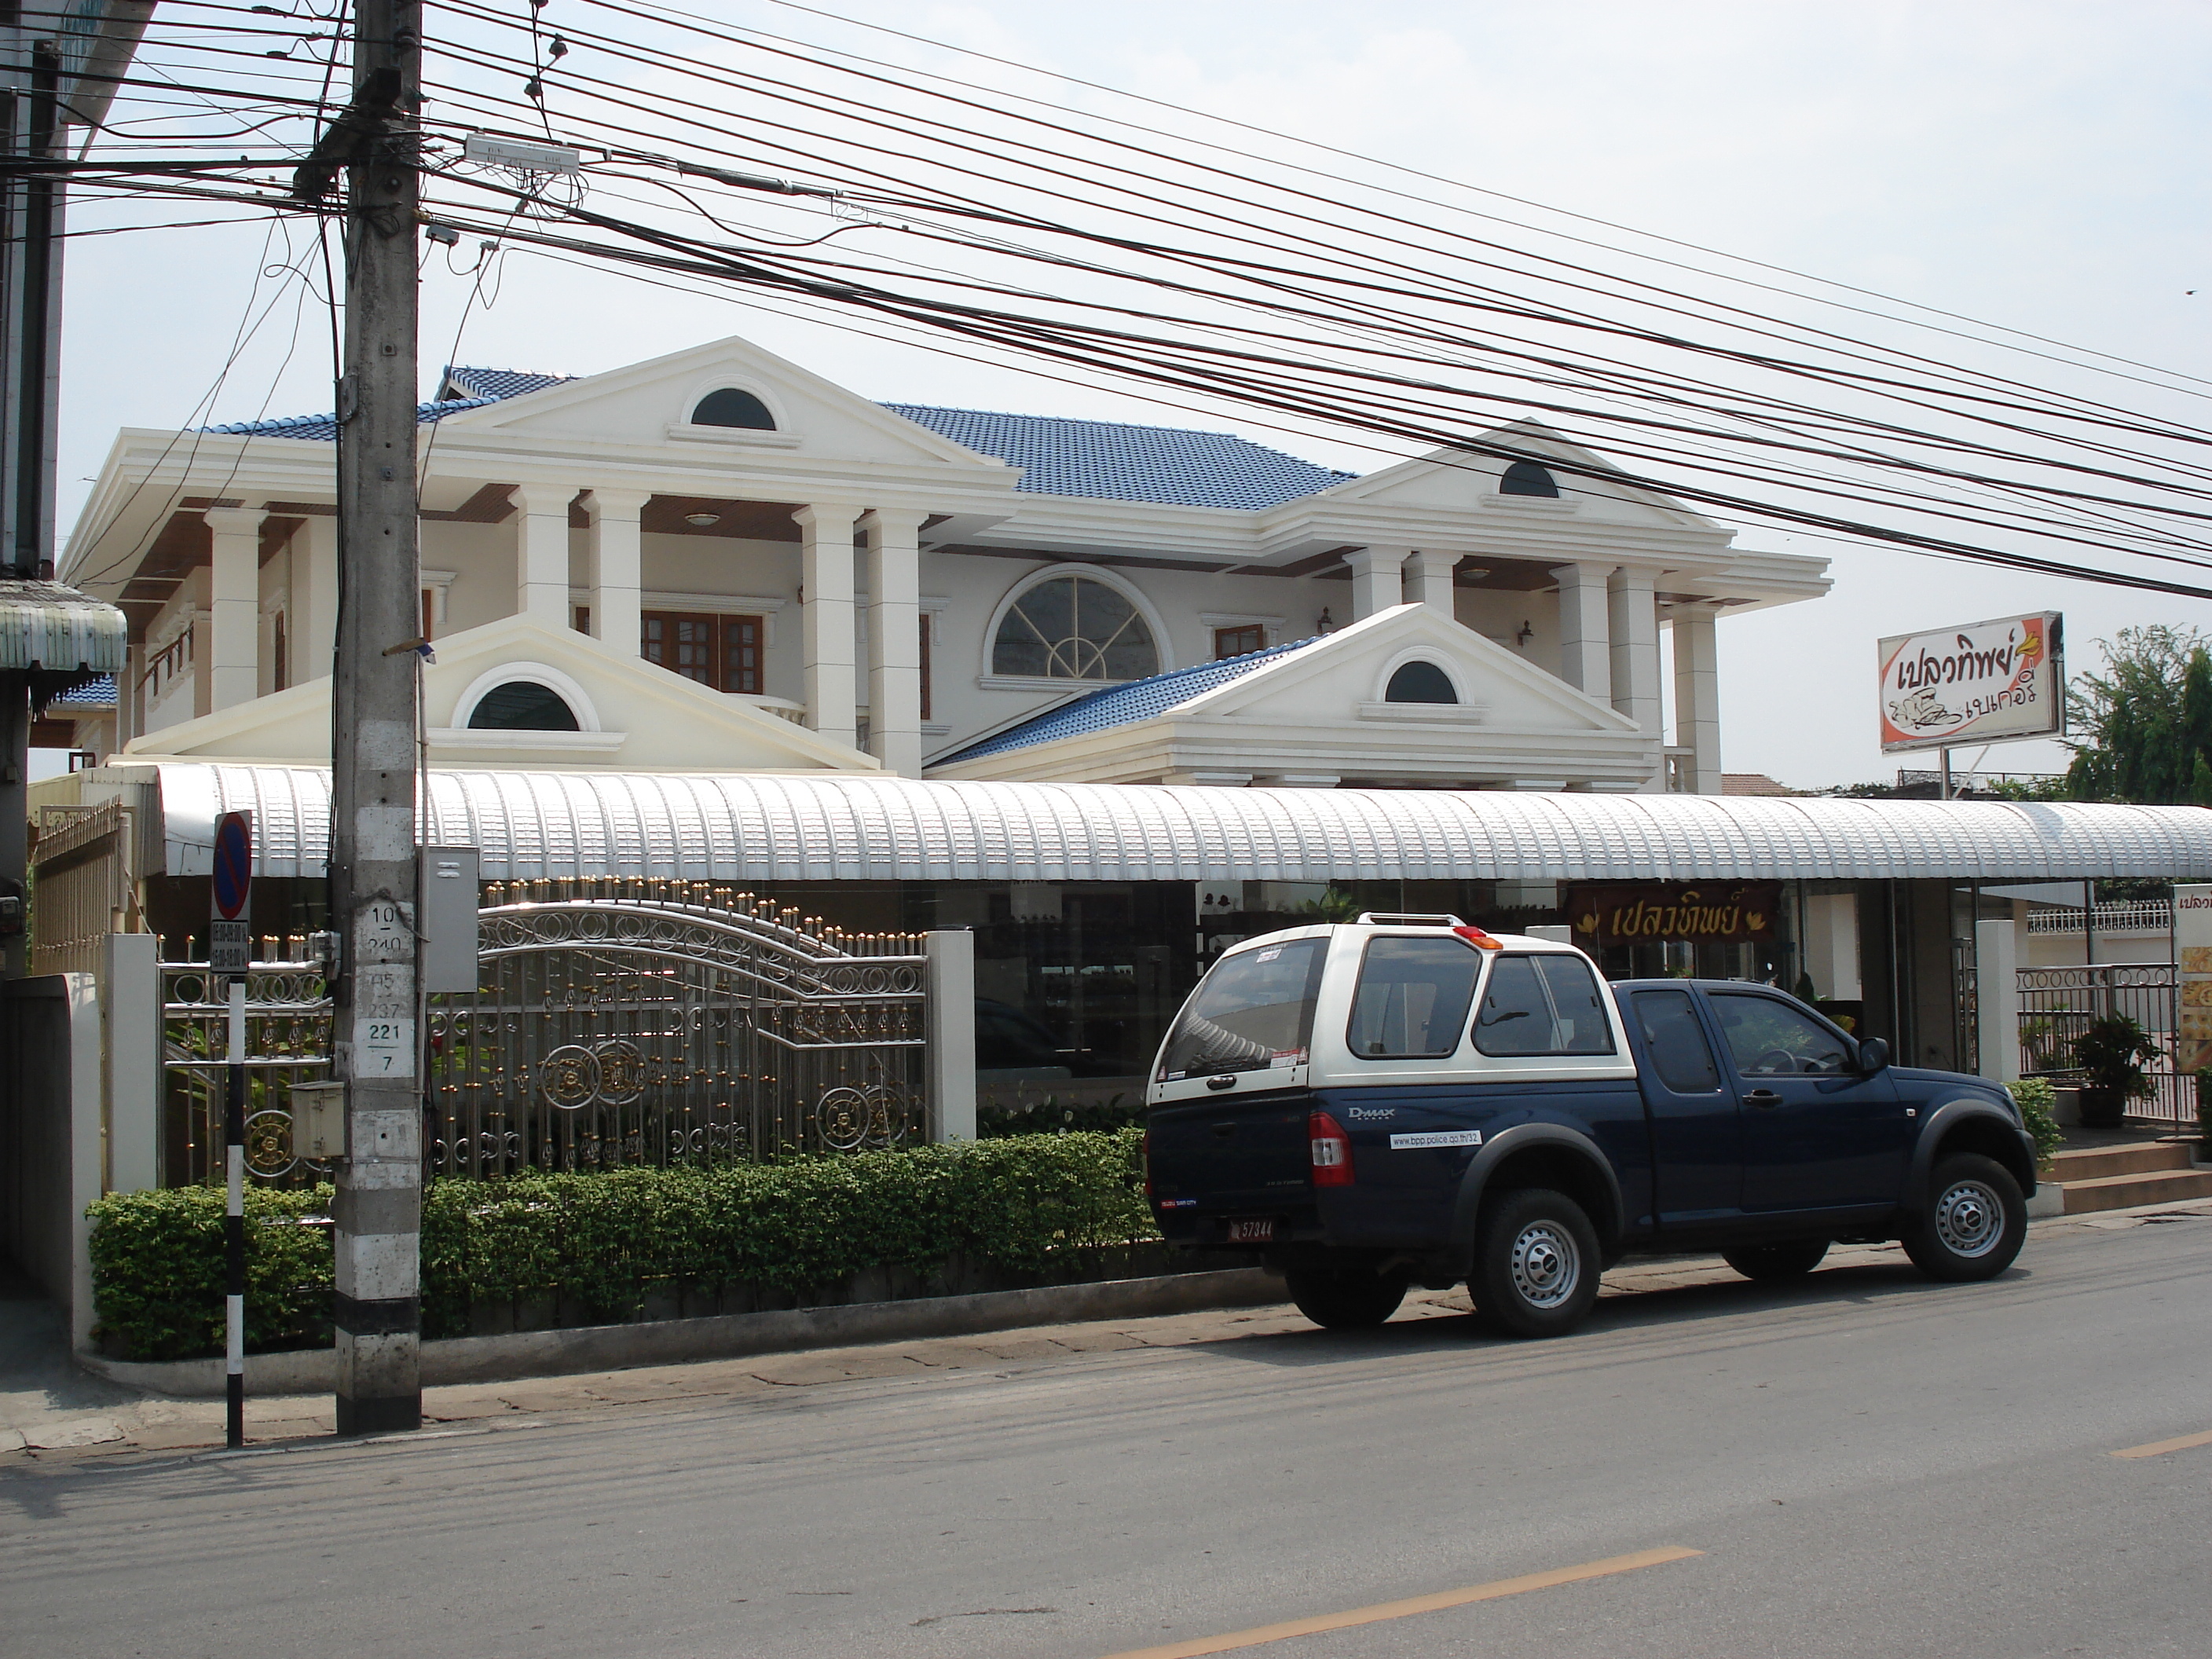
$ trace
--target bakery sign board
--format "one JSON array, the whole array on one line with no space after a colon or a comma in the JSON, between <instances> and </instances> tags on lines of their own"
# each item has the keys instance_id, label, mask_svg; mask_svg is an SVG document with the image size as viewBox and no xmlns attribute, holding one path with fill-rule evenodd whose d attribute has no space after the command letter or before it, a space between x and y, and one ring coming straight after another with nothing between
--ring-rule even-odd
<instances>
[{"instance_id":1,"label":"bakery sign board","mask_svg":"<svg viewBox=\"0 0 2212 1659\"><path fill-rule=\"evenodd\" d=\"M2173 928L2179 973L2179 1028L2176 1070L2185 1074L2212 1069L2212 884L2179 884L2173 887Z\"/></svg>"},{"instance_id":2,"label":"bakery sign board","mask_svg":"<svg viewBox=\"0 0 2212 1659\"><path fill-rule=\"evenodd\" d=\"M2063 617L2057 612L2040 612L1917 634L1885 638L1879 644L1881 738L1885 752L1946 747L2063 734L2064 728Z\"/></svg>"},{"instance_id":3,"label":"bakery sign board","mask_svg":"<svg viewBox=\"0 0 2212 1659\"><path fill-rule=\"evenodd\" d=\"M1668 883L1572 887L1568 890L1566 912L1571 922L1574 943L1589 951L1613 945L1660 942L1721 943L1765 943L1775 939L1782 885L1778 880L1753 882Z\"/></svg>"}]
</instances>

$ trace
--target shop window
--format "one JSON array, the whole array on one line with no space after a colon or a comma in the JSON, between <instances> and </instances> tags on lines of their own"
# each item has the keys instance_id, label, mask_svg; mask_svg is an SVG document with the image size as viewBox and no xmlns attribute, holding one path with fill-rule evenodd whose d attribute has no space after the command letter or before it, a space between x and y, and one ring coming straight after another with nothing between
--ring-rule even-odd
<instances>
[{"instance_id":1,"label":"shop window","mask_svg":"<svg viewBox=\"0 0 2212 1659\"><path fill-rule=\"evenodd\" d=\"M710 393L697 404L691 414L692 425L767 431L776 430L775 417L758 397L746 391L725 387Z\"/></svg>"},{"instance_id":2,"label":"shop window","mask_svg":"<svg viewBox=\"0 0 2212 1659\"><path fill-rule=\"evenodd\" d=\"M1384 702L1393 703L1455 705L1460 700L1449 678L1438 665L1422 659L1407 662L1394 672L1387 685Z\"/></svg>"},{"instance_id":3,"label":"shop window","mask_svg":"<svg viewBox=\"0 0 2212 1659\"><path fill-rule=\"evenodd\" d=\"M1260 623L1215 629L1213 636L1215 660L1224 660L1252 653L1265 648L1264 629Z\"/></svg>"},{"instance_id":4,"label":"shop window","mask_svg":"<svg viewBox=\"0 0 2212 1659\"><path fill-rule=\"evenodd\" d=\"M468 718L469 730L578 731L580 727L575 713L557 691L538 682L517 680L498 685L478 698Z\"/></svg>"},{"instance_id":5,"label":"shop window","mask_svg":"<svg viewBox=\"0 0 2212 1659\"><path fill-rule=\"evenodd\" d=\"M1159 655L1149 628L1127 595L1104 582L1085 577L1063 576L1040 580L1022 592L1006 612L993 645L992 672L1002 676L1085 681L1127 681L1147 678L1159 672Z\"/></svg>"},{"instance_id":6,"label":"shop window","mask_svg":"<svg viewBox=\"0 0 2212 1659\"><path fill-rule=\"evenodd\" d=\"M720 691L759 694L763 690L763 618L755 616L647 611L641 617L641 654L645 659Z\"/></svg>"},{"instance_id":7,"label":"shop window","mask_svg":"<svg viewBox=\"0 0 2212 1659\"><path fill-rule=\"evenodd\" d=\"M1559 498L1561 493L1553 476L1542 465L1532 460L1518 459L1510 464L1503 473L1498 488L1499 495L1551 498Z\"/></svg>"}]
</instances>

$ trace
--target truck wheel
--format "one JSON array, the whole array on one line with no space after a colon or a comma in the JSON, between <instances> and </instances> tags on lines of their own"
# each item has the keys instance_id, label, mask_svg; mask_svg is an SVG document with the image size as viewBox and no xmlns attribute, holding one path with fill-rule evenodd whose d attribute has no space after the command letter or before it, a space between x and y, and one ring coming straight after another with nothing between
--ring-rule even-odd
<instances>
[{"instance_id":1,"label":"truck wheel","mask_svg":"<svg viewBox=\"0 0 2212 1659\"><path fill-rule=\"evenodd\" d=\"M1506 1192L1487 1204L1479 1229L1469 1289L1484 1322L1503 1334L1528 1338L1563 1335L1582 1323L1595 1300L1601 1263L1596 1233L1583 1209L1566 1195L1553 1190L1532 1188Z\"/></svg>"},{"instance_id":2,"label":"truck wheel","mask_svg":"<svg viewBox=\"0 0 2212 1659\"><path fill-rule=\"evenodd\" d=\"M1294 1269L1285 1275L1291 1297L1302 1314L1316 1324L1329 1329L1364 1329L1380 1326L1399 1308L1409 1283L1401 1274L1380 1274L1358 1269L1341 1271Z\"/></svg>"},{"instance_id":3,"label":"truck wheel","mask_svg":"<svg viewBox=\"0 0 2212 1659\"><path fill-rule=\"evenodd\" d=\"M1815 1269L1831 1246L1828 1240L1810 1240L1747 1246L1723 1252L1723 1259L1735 1272L1754 1281L1777 1281L1802 1277Z\"/></svg>"},{"instance_id":4,"label":"truck wheel","mask_svg":"<svg viewBox=\"0 0 2212 1659\"><path fill-rule=\"evenodd\" d=\"M2016 1181L2000 1163L1982 1155L1961 1153L1942 1158L1936 1164L1923 1211L1908 1222L1902 1242L1913 1263L1929 1278L1943 1281L1972 1281L1995 1278L2013 1262L2025 1242L2026 1205Z\"/></svg>"}]
</instances>

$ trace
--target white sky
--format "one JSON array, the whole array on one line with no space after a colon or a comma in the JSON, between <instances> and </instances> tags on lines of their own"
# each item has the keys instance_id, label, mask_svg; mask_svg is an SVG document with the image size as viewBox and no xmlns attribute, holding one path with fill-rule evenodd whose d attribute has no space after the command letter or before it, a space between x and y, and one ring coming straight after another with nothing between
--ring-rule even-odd
<instances>
[{"instance_id":1,"label":"white sky","mask_svg":"<svg viewBox=\"0 0 2212 1659\"><path fill-rule=\"evenodd\" d=\"M1649 3L1232 3L1228 0L1128 0L1112 9L1034 4L899 5L844 0L848 14L1327 143L1435 173L2208 379L2212 287L2205 154L2212 9L2201 4ZM2051 606L2066 612L2072 666L2096 666L2095 638L2143 621L2212 624L2208 605L1750 531L1746 544L1829 554L1837 586L1828 599L1723 623L1721 659L1725 765L1808 787L1887 776L1875 739L1874 646L1878 636ZM456 356L465 362L585 374L738 332L869 397L1060 414L1243 426L1253 437L1330 464L1372 467L1375 453L870 340L732 303L694 300L515 254L505 262L495 305L471 317ZM68 526L118 427L179 424L218 376L264 254L258 226L84 238L71 243L64 365L62 524ZM329 408L326 324L286 298L233 368L206 419L228 421ZM894 56L893 49L764 0L694 0L694 8L731 21ZM446 359L466 280L426 267L425 374ZM1994 747L1990 769L2057 769L2056 744ZM546 23L608 27L609 16L550 0ZM2202 422L2208 405L2144 395L2147 405ZM115 208L80 209L75 228L120 221Z\"/></svg>"}]
</instances>

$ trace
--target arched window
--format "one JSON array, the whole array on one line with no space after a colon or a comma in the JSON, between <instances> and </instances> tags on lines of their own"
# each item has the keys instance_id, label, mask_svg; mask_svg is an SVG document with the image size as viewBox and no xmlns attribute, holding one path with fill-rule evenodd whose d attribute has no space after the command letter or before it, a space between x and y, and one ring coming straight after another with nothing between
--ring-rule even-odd
<instances>
[{"instance_id":1,"label":"arched window","mask_svg":"<svg viewBox=\"0 0 2212 1659\"><path fill-rule=\"evenodd\" d=\"M1403 663L1391 676L1385 692L1385 702L1455 705L1459 701L1455 687L1444 671L1436 664L1421 659Z\"/></svg>"},{"instance_id":2,"label":"arched window","mask_svg":"<svg viewBox=\"0 0 2212 1659\"><path fill-rule=\"evenodd\" d=\"M1558 498L1561 493L1555 480L1545 467L1531 459L1516 459L1510 464L1502 475L1498 488L1499 495Z\"/></svg>"},{"instance_id":3,"label":"arched window","mask_svg":"<svg viewBox=\"0 0 2212 1659\"><path fill-rule=\"evenodd\" d=\"M770 431L777 429L775 418L763 401L753 393L733 388L721 388L702 398L691 413L692 425Z\"/></svg>"},{"instance_id":4,"label":"arched window","mask_svg":"<svg viewBox=\"0 0 2212 1659\"><path fill-rule=\"evenodd\" d=\"M1065 576L1042 580L1021 592L1004 615L994 642L992 672L1003 676L1097 681L1130 681L1159 672L1159 654L1151 630L1127 596L1104 582L1085 577Z\"/></svg>"},{"instance_id":5,"label":"arched window","mask_svg":"<svg viewBox=\"0 0 2212 1659\"><path fill-rule=\"evenodd\" d=\"M489 690L478 698L469 715L468 729L489 730L579 731L580 723L570 704L551 688L534 681L517 680L506 682Z\"/></svg>"}]
</instances>

